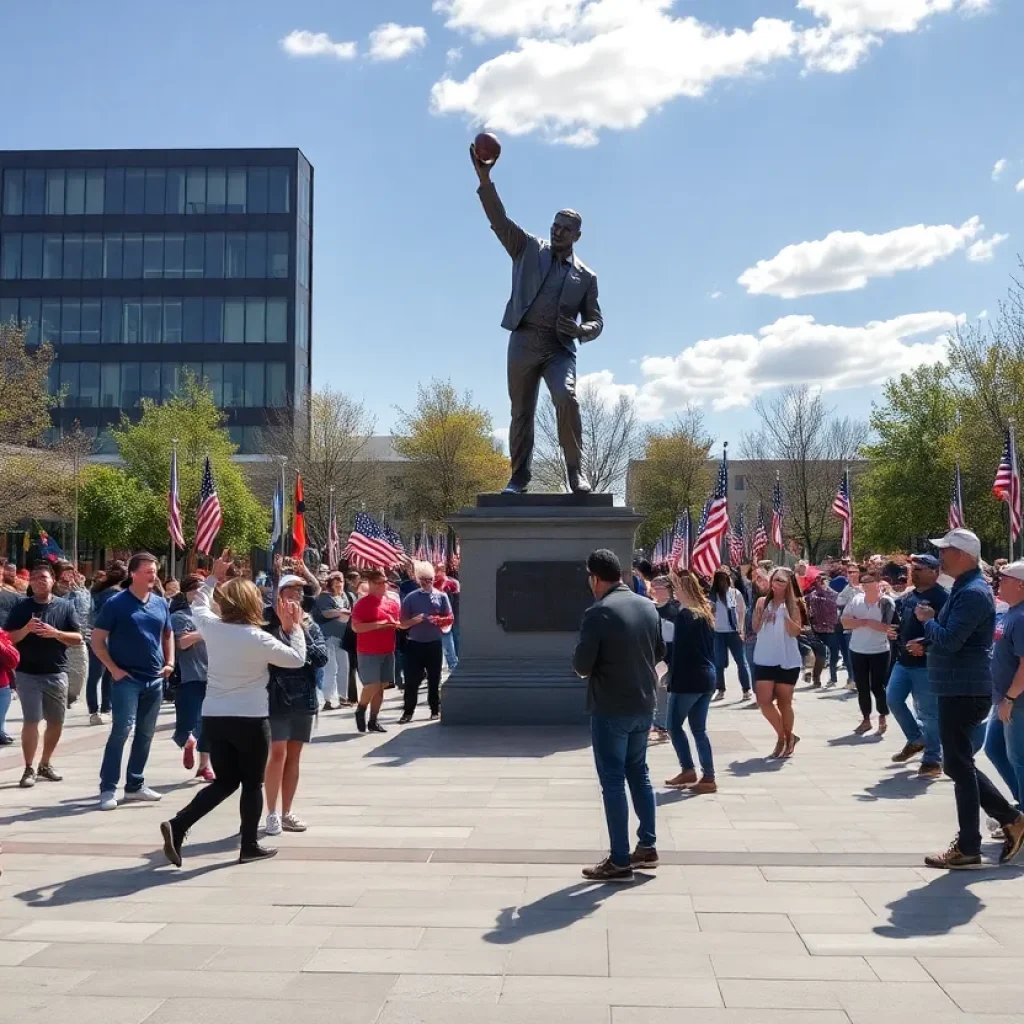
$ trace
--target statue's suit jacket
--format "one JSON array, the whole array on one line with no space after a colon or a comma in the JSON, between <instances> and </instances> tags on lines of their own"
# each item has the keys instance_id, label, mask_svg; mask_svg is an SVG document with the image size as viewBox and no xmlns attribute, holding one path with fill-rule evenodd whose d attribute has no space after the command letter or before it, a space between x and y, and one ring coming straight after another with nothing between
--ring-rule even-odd
<instances>
[{"instance_id":1,"label":"statue's suit jacket","mask_svg":"<svg viewBox=\"0 0 1024 1024\"><path fill-rule=\"evenodd\" d=\"M502 322L502 328L514 332L519 328L525 315L536 298L550 268L553 257L549 243L525 231L508 217L494 185L488 184L478 188L478 194L492 228L513 261L512 290ZM587 342L597 338L603 329L603 319L598 299L597 275L573 254L569 271L560 297L559 313L573 320L582 317L580 341ZM559 341L570 351L575 351L575 338L559 334Z\"/></svg>"}]
</instances>

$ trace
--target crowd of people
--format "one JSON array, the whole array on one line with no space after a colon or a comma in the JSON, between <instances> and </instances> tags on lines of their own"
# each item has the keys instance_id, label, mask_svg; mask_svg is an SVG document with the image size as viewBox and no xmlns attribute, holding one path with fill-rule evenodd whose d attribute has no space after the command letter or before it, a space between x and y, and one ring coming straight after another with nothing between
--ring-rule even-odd
<instances>
[{"instance_id":1,"label":"crowd of people","mask_svg":"<svg viewBox=\"0 0 1024 1024\"><path fill-rule=\"evenodd\" d=\"M146 784L145 773L162 704L173 699L175 711L174 743L180 748L183 766L206 785L186 808L161 826L167 859L180 865L183 836L194 823L240 788L240 860L246 862L274 855L257 840L265 805L265 835L306 831L307 825L294 811L303 747L311 741L318 714L351 707L357 732L386 733L379 717L386 688L405 688L400 725L412 721L424 678L431 720L439 719L442 665L457 665L459 585L443 565L411 560L401 571L314 572L301 560L276 557L271 572L252 576L225 551L210 572L160 580L158 558L144 551L84 578L71 563L41 560L26 573L6 565L0 590L0 744L13 744L4 727L13 694L21 703L22 788L63 780L53 764L68 710L85 692L90 726L110 725L99 770L99 810L114 811L122 802L162 800L162 794ZM123 750L132 738L126 765Z\"/></svg>"},{"instance_id":2,"label":"crowd of people","mask_svg":"<svg viewBox=\"0 0 1024 1024\"><path fill-rule=\"evenodd\" d=\"M790 569L765 561L733 568L721 566L711 580L639 559L625 575L612 551L594 551L587 566L595 602L585 615L573 662L578 674L587 679L593 743L610 836L610 856L583 874L594 881L631 881L634 870L656 867L655 803L646 760L647 744L671 741L681 769L664 784L696 795L717 792L713 750L707 727L710 705L725 698L728 660L735 662L743 702L752 698L775 735L769 759L791 759L801 738L795 730L794 695L802 676L809 692L837 687L841 662L860 710L852 734L885 736L891 711L905 741L890 761L901 765L920 755L919 780L933 780L945 773L953 782L959 831L946 851L924 858L931 868L962 869L981 865L980 808L986 812L992 837L1003 842L999 863L1013 861L1024 844L1024 711L1015 711L1015 702L1024 695L1024 562L983 564L979 539L968 529L955 529L931 543L939 554L923 553L904 558L827 559L818 567L801 560ZM1009 800L974 762L983 747L1010 795ZM627 784L640 825L637 846L629 852ZM701 771L699 777L684 726L689 726Z\"/></svg>"},{"instance_id":3,"label":"crowd of people","mask_svg":"<svg viewBox=\"0 0 1024 1024\"><path fill-rule=\"evenodd\" d=\"M853 734L885 736L891 712L904 739L891 761L901 765L920 755L919 779L952 778L959 828L948 850L925 858L932 867L958 869L981 864L980 809L986 811L992 836L1002 841L1001 863L1014 859L1024 844L1024 713L1014 709L1024 692L1024 562L984 564L975 534L959 528L932 542L936 551L897 559L835 560L785 567L766 562L716 570L712 579L638 559L629 573L610 550L591 553L587 570L594 601L584 616L572 664L586 681L593 744L610 836L610 856L584 874L595 881L629 881L635 870L657 867L655 802L647 765L648 743L671 742L680 769L664 785L697 796L719 789L708 721L712 705L725 698L729 662L735 663L741 701L758 708L775 736L769 759L790 760L799 745L793 696L802 677L808 692L836 687L841 666L858 701ZM122 802L162 800L145 775L161 705L170 697L175 707L174 740L185 768L206 786L160 829L167 860L180 866L185 835L195 823L240 788L240 861L256 861L275 854L259 842L261 817L265 836L308 829L295 810L302 754L320 713L349 708L358 733L385 733L381 713L386 689L404 689L399 725L413 720L424 680L430 719L439 719L442 665L457 665L459 585L440 565L411 560L402 571L314 572L301 560L275 558L272 571L252 578L225 550L211 570L160 581L158 559L145 551L85 578L68 562L39 561L26 573L7 565L0 588L0 745L14 743L4 725L14 692L21 705L22 788L63 779L54 765L66 714L84 692L91 725L110 725L99 769L99 809L113 812ZM984 747L1011 799L975 765L975 755ZM629 851L627 784L640 822L638 845Z\"/></svg>"}]
</instances>

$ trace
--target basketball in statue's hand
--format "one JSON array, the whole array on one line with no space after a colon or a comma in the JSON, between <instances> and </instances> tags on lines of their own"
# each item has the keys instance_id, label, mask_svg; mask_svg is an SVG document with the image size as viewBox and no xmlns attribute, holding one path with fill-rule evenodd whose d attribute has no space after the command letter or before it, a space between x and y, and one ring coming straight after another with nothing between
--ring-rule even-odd
<instances>
[{"instance_id":1,"label":"basketball in statue's hand","mask_svg":"<svg viewBox=\"0 0 1024 1024\"><path fill-rule=\"evenodd\" d=\"M490 133L481 133L476 136L474 143L474 149L476 157L480 162L486 165L494 165L501 153L501 145L497 137Z\"/></svg>"}]
</instances>

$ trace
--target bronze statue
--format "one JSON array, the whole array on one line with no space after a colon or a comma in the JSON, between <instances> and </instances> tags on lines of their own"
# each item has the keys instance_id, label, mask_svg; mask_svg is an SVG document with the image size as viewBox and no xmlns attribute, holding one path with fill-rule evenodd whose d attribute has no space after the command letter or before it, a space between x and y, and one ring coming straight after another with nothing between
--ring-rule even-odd
<instances>
[{"instance_id":1,"label":"bronze statue","mask_svg":"<svg viewBox=\"0 0 1024 1024\"><path fill-rule=\"evenodd\" d=\"M592 487L581 470L582 435L580 412L576 394L576 343L594 340L603 330L596 275L575 256L574 246L581 236L581 216L569 208L556 213L548 241L529 234L508 217L489 174L494 163L480 160L473 145L469 152L480 183L478 194L493 231L513 260L512 293L501 325L510 332L507 369L511 414L509 444L512 472L504 493L525 493L531 481L535 415L540 383L543 378L556 409L559 444L562 449L571 490L575 493L588 493Z\"/></svg>"}]
</instances>

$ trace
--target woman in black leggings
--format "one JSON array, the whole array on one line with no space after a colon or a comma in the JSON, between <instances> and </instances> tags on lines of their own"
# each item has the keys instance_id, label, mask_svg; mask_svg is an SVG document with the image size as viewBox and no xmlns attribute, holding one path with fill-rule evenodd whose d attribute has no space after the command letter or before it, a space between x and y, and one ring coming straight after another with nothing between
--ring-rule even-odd
<instances>
[{"instance_id":1,"label":"woman in black leggings","mask_svg":"<svg viewBox=\"0 0 1024 1024\"><path fill-rule=\"evenodd\" d=\"M240 811L241 831L240 863L269 858L278 852L258 845L257 836L263 805L263 785L271 738L268 716L269 665L299 670L306 662L306 643L301 625L303 613L298 602L279 596L276 611L286 643L265 631L262 594L253 582L240 578L226 579L233 566L229 549L225 549L192 605L193 619L206 644L208 659L207 690L203 705L202 734L207 741L216 780L200 791L187 807L161 826L164 854L173 865L181 867L181 852L186 834L193 825L241 787ZM284 576L278 588L286 591L288 582L298 577Z\"/></svg>"},{"instance_id":2,"label":"woman in black leggings","mask_svg":"<svg viewBox=\"0 0 1024 1024\"><path fill-rule=\"evenodd\" d=\"M890 645L888 635L895 613L895 604L890 597L880 594L879 577L873 569L863 566L860 577L862 593L854 595L845 608L842 619L843 626L851 631L849 646L862 721L853 731L860 736L871 730L872 696L878 715L877 736L886 733L888 711L886 692L890 662Z\"/></svg>"}]
</instances>

